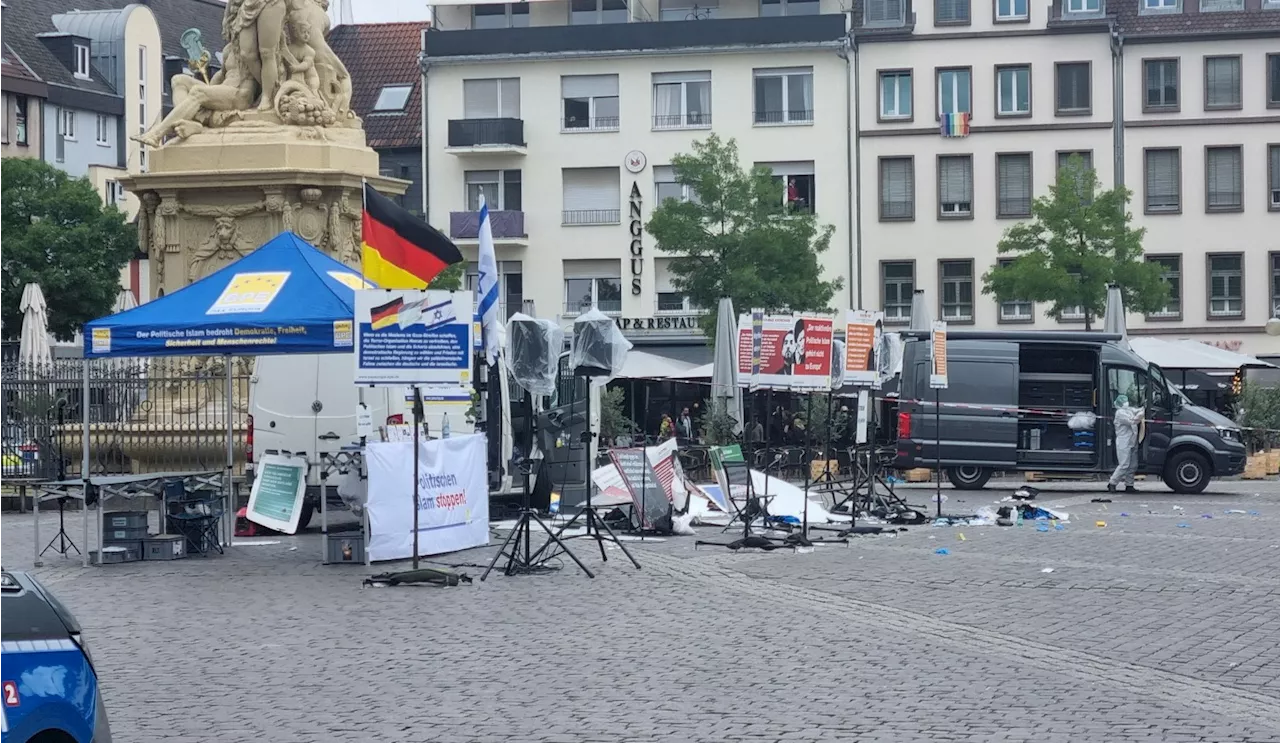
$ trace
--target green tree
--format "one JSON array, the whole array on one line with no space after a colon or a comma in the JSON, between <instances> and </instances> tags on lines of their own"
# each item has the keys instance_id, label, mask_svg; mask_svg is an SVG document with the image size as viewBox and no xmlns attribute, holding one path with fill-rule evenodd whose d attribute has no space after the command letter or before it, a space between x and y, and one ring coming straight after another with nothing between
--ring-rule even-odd
<instances>
[{"instance_id":1,"label":"green tree","mask_svg":"<svg viewBox=\"0 0 1280 743\"><path fill-rule=\"evenodd\" d=\"M673 289L687 295L694 306L714 310L701 320L705 335L714 336L715 311L719 298L729 296L739 312L761 307L767 310L825 310L843 284L841 280L824 281L819 256L828 250L833 228L821 225L813 214L794 209L783 202L784 186L764 167L742 169L736 140L723 141L713 133L703 142L693 142L693 153L677 155L671 160L677 182L689 187L695 196L686 201L668 199L654 208L646 228L655 239L659 250L674 256L671 267Z\"/></svg>"},{"instance_id":2,"label":"green tree","mask_svg":"<svg viewBox=\"0 0 1280 743\"><path fill-rule=\"evenodd\" d=\"M49 330L62 340L70 340L84 323L108 314L120 291L120 271L138 249L136 228L113 206L105 206L87 178L73 178L40 160L4 157L0 172L0 241L3 245L0 309L5 339L18 337L21 327L20 299L24 285L33 282L41 286L49 308Z\"/></svg>"},{"instance_id":3,"label":"green tree","mask_svg":"<svg viewBox=\"0 0 1280 743\"><path fill-rule=\"evenodd\" d=\"M634 434L638 429L637 425L624 414L623 407L625 392L622 387L606 387L602 392L600 398L600 433L602 437L610 440L625 434Z\"/></svg>"},{"instance_id":4,"label":"green tree","mask_svg":"<svg viewBox=\"0 0 1280 743\"><path fill-rule=\"evenodd\" d=\"M465 263L458 263L449 266L428 283L428 289L446 291L459 291L462 287L463 278L465 274Z\"/></svg>"},{"instance_id":5,"label":"green tree","mask_svg":"<svg viewBox=\"0 0 1280 743\"><path fill-rule=\"evenodd\" d=\"M1080 157L1074 154L1059 172L1047 195L1035 199L1031 207L1032 219L1007 228L997 247L999 254L1013 258L1008 264L992 268L983 275L983 294L994 295L998 301L1020 300L1050 303L1050 314L1056 318L1072 307L1084 310L1085 329L1091 331L1094 319L1104 314L1107 286L1114 282L1121 287L1127 311L1155 312L1166 303L1169 290L1161 278L1161 267L1144 261L1142 242L1146 229L1131 227L1132 215L1126 209L1131 193L1122 186L1101 191L1095 170L1086 167Z\"/></svg>"}]
</instances>

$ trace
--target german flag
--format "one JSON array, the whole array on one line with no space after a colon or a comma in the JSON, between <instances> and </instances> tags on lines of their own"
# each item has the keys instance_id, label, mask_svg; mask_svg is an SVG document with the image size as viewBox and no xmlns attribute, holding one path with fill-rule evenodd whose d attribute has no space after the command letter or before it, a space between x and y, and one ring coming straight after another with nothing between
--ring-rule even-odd
<instances>
[{"instance_id":1,"label":"german flag","mask_svg":"<svg viewBox=\"0 0 1280 743\"><path fill-rule=\"evenodd\" d=\"M461 262L463 258L455 244L443 234L382 195L365 183L362 228L362 270L366 279L385 289L422 289L448 266Z\"/></svg>"},{"instance_id":2,"label":"german flag","mask_svg":"<svg viewBox=\"0 0 1280 743\"><path fill-rule=\"evenodd\" d=\"M400 311L403 305L403 299L397 298L387 303L370 310L370 318L372 329L377 330L397 324Z\"/></svg>"}]
</instances>

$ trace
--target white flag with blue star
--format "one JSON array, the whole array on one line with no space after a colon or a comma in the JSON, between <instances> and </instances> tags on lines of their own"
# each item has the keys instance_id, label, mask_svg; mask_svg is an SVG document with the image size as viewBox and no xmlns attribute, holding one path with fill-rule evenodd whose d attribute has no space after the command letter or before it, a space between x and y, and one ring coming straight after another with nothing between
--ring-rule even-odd
<instances>
[{"instance_id":1,"label":"white flag with blue star","mask_svg":"<svg viewBox=\"0 0 1280 743\"><path fill-rule=\"evenodd\" d=\"M479 247L479 274L477 286L478 301L476 314L481 318L486 354L489 363L494 364L503 345L504 328L500 317L499 296L499 275L493 240L489 211L483 195L481 193L478 237Z\"/></svg>"}]
</instances>

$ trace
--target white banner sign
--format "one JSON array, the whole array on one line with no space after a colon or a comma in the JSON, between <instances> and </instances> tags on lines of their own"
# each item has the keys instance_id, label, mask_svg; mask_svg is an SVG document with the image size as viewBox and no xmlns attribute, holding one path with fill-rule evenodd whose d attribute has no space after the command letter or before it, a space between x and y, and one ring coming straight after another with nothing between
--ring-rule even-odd
<instances>
[{"instance_id":1,"label":"white banner sign","mask_svg":"<svg viewBox=\"0 0 1280 743\"><path fill-rule=\"evenodd\" d=\"M486 455L487 445L483 433L420 442L418 481L418 512L419 556L433 555L486 545L489 541L489 515ZM410 559L413 555L413 442L377 442L368 444L365 455L368 472L369 556L372 561Z\"/></svg>"},{"instance_id":2,"label":"white banner sign","mask_svg":"<svg viewBox=\"0 0 1280 743\"><path fill-rule=\"evenodd\" d=\"M369 289L355 292L356 345L356 364L355 381L356 385L402 385L425 384L447 385L455 389L470 389L473 322L472 296L470 292Z\"/></svg>"}]
</instances>

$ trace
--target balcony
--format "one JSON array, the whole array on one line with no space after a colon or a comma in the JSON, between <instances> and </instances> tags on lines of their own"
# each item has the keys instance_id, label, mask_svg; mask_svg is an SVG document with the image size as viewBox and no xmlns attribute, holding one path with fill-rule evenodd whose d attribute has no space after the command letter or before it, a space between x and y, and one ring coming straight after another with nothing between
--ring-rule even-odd
<instances>
[{"instance_id":1,"label":"balcony","mask_svg":"<svg viewBox=\"0 0 1280 743\"><path fill-rule=\"evenodd\" d=\"M577 210L562 210L562 225L584 226L591 225L615 225L620 223L622 212L618 209L581 209Z\"/></svg>"},{"instance_id":2,"label":"balcony","mask_svg":"<svg viewBox=\"0 0 1280 743\"><path fill-rule=\"evenodd\" d=\"M584 52L658 52L680 49L703 49L784 46L837 46L847 33L844 14L824 15L694 20L467 30L431 31L426 34L426 56L435 58L566 54Z\"/></svg>"},{"instance_id":3,"label":"balcony","mask_svg":"<svg viewBox=\"0 0 1280 743\"><path fill-rule=\"evenodd\" d=\"M493 154L526 155L526 146L522 120L513 118L454 119L448 122L448 138L446 151L455 154Z\"/></svg>"},{"instance_id":4,"label":"balcony","mask_svg":"<svg viewBox=\"0 0 1280 743\"><path fill-rule=\"evenodd\" d=\"M523 211L489 211L490 223L495 245L503 245L523 247L528 245L528 237L526 233L524 215ZM477 241L479 229L479 211L450 212L449 234L451 238L457 241Z\"/></svg>"}]
</instances>

